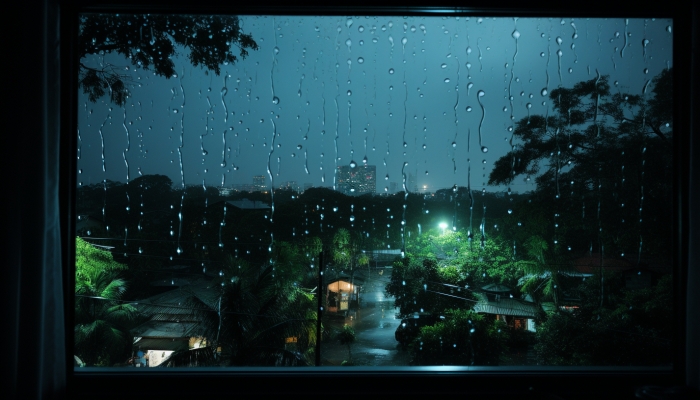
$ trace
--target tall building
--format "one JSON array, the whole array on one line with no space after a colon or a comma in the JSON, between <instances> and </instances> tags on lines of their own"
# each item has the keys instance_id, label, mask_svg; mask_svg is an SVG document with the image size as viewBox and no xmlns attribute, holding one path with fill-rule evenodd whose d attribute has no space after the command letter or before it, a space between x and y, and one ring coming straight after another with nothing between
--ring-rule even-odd
<instances>
[{"instance_id":1,"label":"tall building","mask_svg":"<svg viewBox=\"0 0 700 400\"><path fill-rule=\"evenodd\" d=\"M253 185L256 191L265 191L267 188L267 179L265 175L256 175L258 176L253 176Z\"/></svg>"},{"instance_id":2,"label":"tall building","mask_svg":"<svg viewBox=\"0 0 700 400\"><path fill-rule=\"evenodd\" d=\"M374 195L376 192L376 166L372 165L358 165L354 167L348 166L339 166L337 172L337 190L345 194L355 196L369 193Z\"/></svg>"}]
</instances>

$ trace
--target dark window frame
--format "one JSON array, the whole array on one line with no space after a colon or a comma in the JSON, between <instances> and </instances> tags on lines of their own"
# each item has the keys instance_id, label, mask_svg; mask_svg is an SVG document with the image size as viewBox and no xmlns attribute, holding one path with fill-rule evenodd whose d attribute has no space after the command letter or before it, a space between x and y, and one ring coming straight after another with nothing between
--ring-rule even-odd
<instances>
[{"instance_id":1,"label":"dark window frame","mask_svg":"<svg viewBox=\"0 0 700 400\"><path fill-rule=\"evenodd\" d=\"M691 89L687 83L698 69L691 58L692 50L697 51L698 44L692 40L693 25L697 25L697 11L688 6L672 8L661 4L620 11L606 9L605 1L596 0L578 5L560 5L556 8L523 8L522 3L508 0L496 5L483 0L473 1L474 6L459 4L438 8L374 7L369 8L296 6L290 7L222 5L215 1L155 0L144 2L129 0L114 2L102 0L85 0L76 2L60 1L62 67L61 90L61 177L60 194L65 252L63 269L65 278L66 349L72 349L75 239L74 233L76 164L76 139L74 134L77 123L77 70L72 47L77 37L77 15L82 12L193 13L271 14L282 15L310 14L331 15L430 15L468 12L472 15L505 16L647 17L674 18L674 88L676 105L674 120L678 133L674 146L675 177L673 208L676 216L674 274L674 313L677 321L673 372L644 368L627 369L613 368L575 368L557 371L523 368L472 368L408 367L379 372L361 369L323 368L286 369L270 368L238 370L204 369L147 371L115 368L73 372L71 350L67 351L69 393L76 398L139 396L203 396L221 394L336 394L346 396L366 393L391 395L400 394L468 394L495 397L521 395L537 397L551 392L566 398L579 396L632 397L635 389L645 385L674 386L688 384L686 361L696 364L698 355L687 355L686 350L698 347L698 339L686 342L687 322L692 320L685 304L690 291L686 289L690 254L699 259L698 250L691 248L689 233L693 222L697 223L698 206L689 204L690 191L699 189L690 183L691 156L699 157L697 140L693 144L690 131L698 125L692 107ZM692 216L697 219L688 224L682 223Z\"/></svg>"}]
</instances>

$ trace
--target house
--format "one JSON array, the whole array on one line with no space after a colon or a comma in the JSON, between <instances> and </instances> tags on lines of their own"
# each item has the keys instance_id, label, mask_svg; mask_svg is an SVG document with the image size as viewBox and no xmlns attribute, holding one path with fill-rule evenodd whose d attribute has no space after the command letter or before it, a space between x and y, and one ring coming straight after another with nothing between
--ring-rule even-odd
<instances>
[{"instance_id":1,"label":"house","mask_svg":"<svg viewBox=\"0 0 700 400\"><path fill-rule=\"evenodd\" d=\"M213 306L218 301L217 293L213 288L213 280L206 278L202 278L179 288L155 295L131 304L143 315L149 319L132 330L133 342L133 364L154 367L160 365L174 352L180 350L201 348L207 346L207 340L200 331L200 321L186 303L187 299L194 295L199 299Z\"/></svg>"},{"instance_id":2,"label":"house","mask_svg":"<svg viewBox=\"0 0 700 400\"><path fill-rule=\"evenodd\" d=\"M513 297L512 290L504 285L494 284L490 284L482 287L480 291L475 291L475 295L480 299L473 308L476 313L491 315L497 320L504 321L511 329L527 330L532 332L536 332L535 321L536 315L538 311L538 306L529 297L524 299L517 299Z\"/></svg>"}]
</instances>

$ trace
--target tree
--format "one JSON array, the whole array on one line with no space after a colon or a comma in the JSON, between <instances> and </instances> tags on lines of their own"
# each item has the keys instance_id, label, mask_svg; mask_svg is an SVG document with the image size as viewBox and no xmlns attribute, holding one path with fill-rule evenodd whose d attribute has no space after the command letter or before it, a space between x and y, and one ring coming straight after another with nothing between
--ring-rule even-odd
<instances>
[{"instance_id":1,"label":"tree","mask_svg":"<svg viewBox=\"0 0 700 400\"><path fill-rule=\"evenodd\" d=\"M497 321L476 313L471 310L452 309L446 312L445 320L434 325L422 327L420 335L414 340L410 347L413 358L413 362L419 365L498 365L501 356L504 351L507 338L506 325L501 321Z\"/></svg>"},{"instance_id":2,"label":"tree","mask_svg":"<svg viewBox=\"0 0 700 400\"><path fill-rule=\"evenodd\" d=\"M221 277L215 286L220 287L220 292L216 299L203 299L193 292L186 303L193 309L193 317L201 321L200 326L205 336L213 345L196 351L203 353L195 359L203 363L233 366L289 366L308 365L313 356L311 352L316 342L316 315L313 296L287 282L281 282L273 278L272 266L259 267L243 263L232 263L230 258L227 268L220 273ZM172 354L165 366L192 366L195 358L186 351ZM289 349L285 344L287 337L296 342L296 349ZM221 355L214 354L217 348L221 348Z\"/></svg>"},{"instance_id":3,"label":"tree","mask_svg":"<svg viewBox=\"0 0 700 400\"><path fill-rule=\"evenodd\" d=\"M470 290L464 289L464 278L459 274L455 274L452 268L438 268L437 262L433 259L403 258L395 261L392 266L392 274L390 280L385 289L387 295L395 297L394 306L399 309L398 315L403 318L412 315L417 312L423 312L437 314L451 308L456 308L460 306L467 308L471 307L477 300Z\"/></svg>"},{"instance_id":4,"label":"tree","mask_svg":"<svg viewBox=\"0 0 700 400\"><path fill-rule=\"evenodd\" d=\"M120 106L124 105L129 94L129 73L119 72L125 68L106 63L90 63L87 59L88 54L102 56L114 52L128 58L135 69L153 70L156 75L168 78L177 76L172 58L178 55L178 46L187 50L187 57L193 66L201 66L219 76L221 65L234 64L238 59L232 50L234 46L238 48L240 57L245 58L248 53L247 49L257 50L258 46L250 34L241 33L238 16L222 15L174 15L128 14L115 15L103 14L83 14L80 21L79 34L76 46L79 60L79 85L88 96L90 101L94 102L108 93L112 102Z\"/></svg>"},{"instance_id":5,"label":"tree","mask_svg":"<svg viewBox=\"0 0 700 400\"><path fill-rule=\"evenodd\" d=\"M118 302L126 289L126 282L119 278L119 271L126 270L126 266L115 262L109 252L94 247L80 238L76 238L75 327L75 353L88 365L103 365L110 366L119 360L126 359L132 340L129 331L130 323L135 320L137 311L133 306Z\"/></svg>"},{"instance_id":6,"label":"tree","mask_svg":"<svg viewBox=\"0 0 700 400\"><path fill-rule=\"evenodd\" d=\"M552 248L541 236L535 235L526 241L525 245L527 254L529 259L519 261L518 263L527 275L525 275L526 280L521 289L522 292L530 294L535 299L541 300L544 296L552 298L556 307L558 307L560 302L559 295L560 273L568 268L563 264L563 258L556 252L556 248ZM541 295L537 292L541 289Z\"/></svg>"},{"instance_id":7,"label":"tree","mask_svg":"<svg viewBox=\"0 0 700 400\"><path fill-rule=\"evenodd\" d=\"M345 324L341 330L337 333L336 338L341 344L347 346L348 352L348 360L343 362L343 365L353 365L352 356L352 346L356 340L356 334L353 328L349 325Z\"/></svg>"},{"instance_id":8,"label":"tree","mask_svg":"<svg viewBox=\"0 0 700 400\"><path fill-rule=\"evenodd\" d=\"M619 286L614 299L601 308L598 301L597 285L594 280L588 280L582 283L579 288L582 299L582 305L572 312L557 312L549 316L545 322L538 327L536 350L542 363L546 365L586 365L590 366L613 365L670 365L672 361L673 315L672 310L672 275L662 276L655 285L649 288L630 290L621 289L625 282L619 274L610 278L611 285Z\"/></svg>"},{"instance_id":9,"label":"tree","mask_svg":"<svg viewBox=\"0 0 700 400\"><path fill-rule=\"evenodd\" d=\"M511 152L497 160L489 178L489 184L509 184L517 177L535 177L538 188L530 200L533 207L547 209L547 228L538 233L550 243L572 247L580 253L593 247L600 253L619 254L636 252L642 245L647 254L670 259L672 216L669 206L673 179L671 138L673 134L672 107L672 69L666 69L647 84L643 94L613 93L608 76L601 76L575 84L572 88L556 88L549 95L554 112L549 115L532 115L515 123L514 137L519 142Z\"/></svg>"}]
</instances>

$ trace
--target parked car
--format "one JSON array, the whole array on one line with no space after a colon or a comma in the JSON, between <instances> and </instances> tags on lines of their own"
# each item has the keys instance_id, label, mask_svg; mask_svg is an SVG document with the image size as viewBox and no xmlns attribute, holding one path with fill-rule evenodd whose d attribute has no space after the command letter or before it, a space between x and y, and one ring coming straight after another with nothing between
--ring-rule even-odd
<instances>
[{"instance_id":1,"label":"parked car","mask_svg":"<svg viewBox=\"0 0 700 400\"><path fill-rule=\"evenodd\" d=\"M419 335L421 327L432 325L440 321L443 317L427 313L416 313L411 317L402 319L402 320L395 332L395 338L404 349Z\"/></svg>"}]
</instances>

